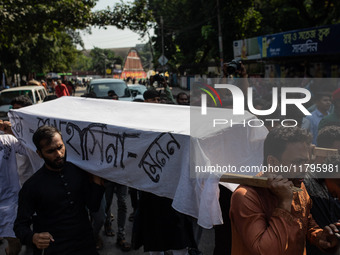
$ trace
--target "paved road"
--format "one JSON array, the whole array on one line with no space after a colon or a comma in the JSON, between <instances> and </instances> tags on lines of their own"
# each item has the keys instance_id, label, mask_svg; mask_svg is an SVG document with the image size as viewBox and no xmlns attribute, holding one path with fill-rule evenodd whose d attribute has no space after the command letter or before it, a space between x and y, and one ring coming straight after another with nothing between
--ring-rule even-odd
<instances>
[{"instance_id":1,"label":"paved road","mask_svg":"<svg viewBox=\"0 0 340 255\"><path fill-rule=\"evenodd\" d=\"M103 240L104 244L103 249L99 251L99 255L124 255L128 254L133 255L141 255L149 253L144 253L142 247L138 250L133 250L128 252L124 252L117 248L115 244L116 240L116 237L109 237L105 236L104 231L101 231L101 236ZM199 247L204 255L212 255L214 247L214 233L213 229L208 230L204 229ZM126 226L126 237L129 242L131 240L132 226L133 222L127 221ZM116 217L117 214L117 207L116 198L114 197L112 208L112 211ZM4 244L0 244L0 255L5 255L5 250L6 242L2 243ZM26 248L24 245L20 255L31 255L31 252L26 252ZM127 204L128 210L128 216L132 212L132 208L129 199ZM116 233L117 227L117 222L116 218L113 222L113 228Z\"/></svg>"},{"instance_id":2,"label":"paved road","mask_svg":"<svg viewBox=\"0 0 340 255\"><path fill-rule=\"evenodd\" d=\"M117 255L128 254L135 255L148 254L144 253L142 248L138 250L133 250L129 252L123 252L115 246L116 238L114 237L109 237L105 236L103 231L101 231L101 236L103 240L104 244L103 249L99 251L100 255ZM213 254L214 244L214 233L213 229L208 230L204 229L199 247L199 248L205 255L209 255ZM132 222L127 221L126 226L126 236L128 241L132 240L131 239L132 227ZM117 206L116 197L114 197L112 207L112 211L116 217L117 214ZM6 241L0 244L0 255L6 255L4 250L6 245ZM84 94L85 88L78 88L76 92L76 96L80 96L80 95ZM128 207L128 211L127 216L132 212L131 202L130 204L130 198L128 197L127 205ZM26 252L26 248L24 246L20 255L32 255L28 252ZM178 88L173 88L172 90L174 95L176 95L182 90ZM113 223L113 227L116 232L117 229L117 223L116 219Z\"/></svg>"}]
</instances>

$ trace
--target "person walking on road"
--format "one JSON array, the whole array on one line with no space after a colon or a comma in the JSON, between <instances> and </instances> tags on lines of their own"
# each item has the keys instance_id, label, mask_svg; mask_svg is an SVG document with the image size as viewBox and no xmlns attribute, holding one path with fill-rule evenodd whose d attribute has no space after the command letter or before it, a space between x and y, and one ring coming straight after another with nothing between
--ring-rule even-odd
<instances>
[{"instance_id":1,"label":"person walking on road","mask_svg":"<svg viewBox=\"0 0 340 255\"><path fill-rule=\"evenodd\" d=\"M70 96L70 94L68 90L68 89L65 84L62 83L61 80L58 80L57 82L57 86L55 88L55 93L57 97L68 96Z\"/></svg>"}]
</instances>

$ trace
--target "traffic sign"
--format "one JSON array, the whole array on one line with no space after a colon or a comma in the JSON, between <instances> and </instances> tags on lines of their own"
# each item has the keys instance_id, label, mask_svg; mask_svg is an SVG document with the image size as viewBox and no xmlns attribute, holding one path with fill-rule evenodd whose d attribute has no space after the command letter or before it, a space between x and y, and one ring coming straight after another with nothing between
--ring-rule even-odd
<instances>
[{"instance_id":1,"label":"traffic sign","mask_svg":"<svg viewBox=\"0 0 340 255\"><path fill-rule=\"evenodd\" d=\"M168 61L168 59L163 55L162 54L158 60L158 61L163 67Z\"/></svg>"}]
</instances>

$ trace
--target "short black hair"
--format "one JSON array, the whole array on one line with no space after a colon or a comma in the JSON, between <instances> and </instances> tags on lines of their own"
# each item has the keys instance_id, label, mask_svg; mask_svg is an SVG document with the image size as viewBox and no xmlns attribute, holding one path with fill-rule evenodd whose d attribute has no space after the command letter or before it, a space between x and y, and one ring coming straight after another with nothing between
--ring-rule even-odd
<instances>
[{"instance_id":1,"label":"short black hair","mask_svg":"<svg viewBox=\"0 0 340 255\"><path fill-rule=\"evenodd\" d=\"M155 97L160 97L160 93L158 91L154 90L148 90L144 92L143 96L145 100L150 99L157 98Z\"/></svg>"},{"instance_id":2,"label":"short black hair","mask_svg":"<svg viewBox=\"0 0 340 255\"><path fill-rule=\"evenodd\" d=\"M55 95L48 95L44 98L43 102L45 102L53 100L59 98Z\"/></svg>"},{"instance_id":3,"label":"short black hair","mask_svg":"<svg viewBox=\"0 0 340 255\"><path fill-rule=\"evenodd\" d=\"M60 131L56 128L52 126L49 126L45 125L40 127L35 131L35 132L32 139L38 151L41 151L41 141L46 140L49 145L56 133L58 133L62 138L62 135Z\"/></svg>"},{"instance_id":4,"label":"short black hair","mask_svg":"<svg viewBox=\"0 0 340 255\"><path fill-rule=\"evenodd\" d=\"M315 94L314 97L314 101L316 101L321 100L324 96L325 98L325 96L330 98L330 99L332 98L332 94L329 92L319 92Z\"/></svg>"},{"instance_id":5,"label":"short black hair","mask_svg":"<svg viewBox=\"0 0 340 255\"><path fill-rule=\"evenodd\" d=\"M107 92L108 96L117 96L116 92L114 90L110 90Z\"/></svg>"},{"instance_id":6,"label":"short black hair","mask_svg":"<svg viewBox=\"0 0 340 255\"><path fill-rule=\"evenodd\" d=\"M327 157L326 158L324 162L324 164L329 165L337 166L338 170L340 166L340 156L339 154L337 155L331 155ZM335 167L332 169L336 169Z\"/></svg>"},{"instance_id":7,"label":"short black hair","mask_svg":"<svg viewBox=\"0 0 340 255\"><path fill-rule=\"evenodd\" d=\"M21 106L22 107L24 107L29 106L33 104L31 99L27 96L23 95L21 95L16 97L11 101L11 105L14 106L14 104L17 104Z\"/></svg>"},{"instance_id":8,"label":"short black hair","mask_svg":"<svg viewBox=\"0 0 340 255\"><path fill-rule=\"evenodd\" d=\"M317 138L317 145L320 147L327 148L331 148L334 142L340 140L340 126L336 126L332 125L334 126L327 126L319 130Z\"/></svg>"},{"instance_id":9,"label":"short black hair","mask_svg":"<svg viewBox=\"0 0 340 255\"><path fill-rule=\"evenodd\" d=\"M264 165L267 165L267 159L269 155L275 156L277 159L281 159L281 157L286 148L287 144L291 143L302 142L309 144L311 143L312 139L311 135L304 129L297 127L291 127L277 126L272 129L268 134L264 142Z\"/></svg>"},{"instance_id":10,"label":"short black hair","mask_svg":"<svg viewBox=\"0 0 340 255\"><path fill-rule=\"evenodd\" d=\"M185 95L188 99L188 95L184 92L181 92L177 94L176 98L177 100L181 97L179 96Z\"/></svg>"},{"instance_id":11,"label":"short black hair","mask_svg":"<svg viewBox=\"0 0 340 255\"><path fill-rule=\"evenodd\" d=\"M333 179L340 179L340 172L339 174L338 169L340 169L340 155L338 154L336 155L331 155L326 158L324 162L325 166L326 164L329 168L332 167L333 171L329 177ZM329 173L328 174L329 176Z\"/></svg>"}]
</instances>

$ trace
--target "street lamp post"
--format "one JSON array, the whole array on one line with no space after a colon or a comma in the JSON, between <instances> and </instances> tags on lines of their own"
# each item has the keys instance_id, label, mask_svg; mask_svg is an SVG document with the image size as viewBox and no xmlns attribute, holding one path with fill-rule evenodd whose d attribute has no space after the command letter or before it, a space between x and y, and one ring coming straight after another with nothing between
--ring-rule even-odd
<instances>
[{"instance_id":1,"label":"street lamp post","mask_svg":"<svg viewBox=\"0 0 340 255\"><path fill-rule=\"evenodd\" d=\"M220 60L221 76L222 78L223 76L223 46L222 33L220 17L220 9L219 0L217 0L217 10L218 26L218 30L219 48Z\"/></svg>"}]
</instances>

